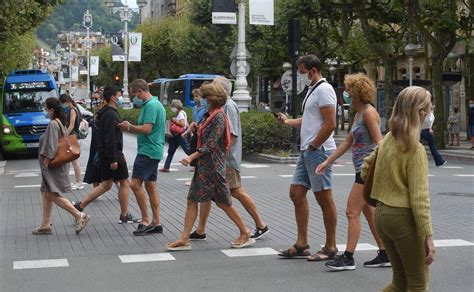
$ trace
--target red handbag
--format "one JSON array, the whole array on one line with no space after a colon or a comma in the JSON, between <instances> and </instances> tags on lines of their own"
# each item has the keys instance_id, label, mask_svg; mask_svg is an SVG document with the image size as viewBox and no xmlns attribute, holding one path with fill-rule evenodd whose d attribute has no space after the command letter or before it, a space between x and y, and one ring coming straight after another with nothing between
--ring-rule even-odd
<instances>
[{"instance_id":1,"label":"red handbag","mask_svg":"<svg viewBox=\"0 0 474 292\"><path fill-rule=\"evenodd\" d=\"M181 126L177 124L172 122L170 128L170 132L174 135L181 135L185 131L184 127L181 127Z\"/></svg>"}]
</instances>

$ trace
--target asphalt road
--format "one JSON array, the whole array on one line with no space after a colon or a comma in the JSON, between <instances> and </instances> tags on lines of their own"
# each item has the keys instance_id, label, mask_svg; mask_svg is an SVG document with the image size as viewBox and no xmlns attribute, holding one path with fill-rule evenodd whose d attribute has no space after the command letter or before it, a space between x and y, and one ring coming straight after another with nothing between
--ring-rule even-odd
<instances>
[{"instance_id":1,"label":"asphalt road","mask_svg":"<svg viewBox=\"0 0 474 292\"><path fill-rule=\"evenodd\" d=\"M30 231L39 223L41 212L39 167L35 158L19 158L0 163L0 291L246 291L380 291L391 279L391 268L364 268L361 263L374 257L376 246L365 221L355 258L357 266L356 271L334 272L326 269L322 263L311 263L304 260L284 260L275 255L276 251L294 244L295 234L294 210L287 194L294 165L260 165L245 161L242 169L243 185L256 201L258 209L270 228L270 234L256 243L252 248L242 250L243 254L231 254L230 243L237 235L237 230L219 208L213 207L208 224L208 241L192 243L192 251L167 253L163 246L178 237L181 231L188 187L183 184L193 176L189 169L176 164L184 154L180 150L174 159L171 173L159 174L158 185L161 197L161 218L164 229L164 234L133 238L132 234L136 224L117 225L119 210L116 189L112 190L87 208L92 220L80 236L74 233L72 220L66 212L55 207L53 214L54 234L46 236L33 236ZM434 237L438 246L436 262L431 266L431 291L474 291L474 264L472 260L474 241L474 165L450 160L447 167L436 168L430 160L430 184ZM347 221L344 214L347 196L354 178L349 154L345 155L334 169L334 197L338 211L337 244L345 244ZM325 241L321 211L310 195L310 244L313 252ZM136 144L134 136L125 135L125 153L130 169L135 155ZM85 185L85 189L66 195L72 200L80 200L91 188ZM249 227L253 229L253 222L239 203L234 202ZM85 167L89 140L85 140L80 164ZM130 208L133 215L140 215L132 191Z\"/></svg>"}]
</instances>

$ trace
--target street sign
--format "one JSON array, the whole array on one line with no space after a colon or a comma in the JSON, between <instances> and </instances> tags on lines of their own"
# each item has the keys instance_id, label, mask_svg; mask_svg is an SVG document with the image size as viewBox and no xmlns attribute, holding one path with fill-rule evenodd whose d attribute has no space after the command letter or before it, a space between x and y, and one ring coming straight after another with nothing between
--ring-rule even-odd
<instances>
[{"instance_id":1,"label":"street sign","mask_svg":"<svg viewBox=\"0 0 474 292\"><path fill-rule=\"evenodd\" d=\"M281 80L281 84L282 88L287 94L291 94L292 88L292 70L288 70L282 75ZM305 87L309 86L310 82L307 78L307 74L301 74L297 71L297 93L299 94L304 91Z\"/></svg>"}]
</instances>

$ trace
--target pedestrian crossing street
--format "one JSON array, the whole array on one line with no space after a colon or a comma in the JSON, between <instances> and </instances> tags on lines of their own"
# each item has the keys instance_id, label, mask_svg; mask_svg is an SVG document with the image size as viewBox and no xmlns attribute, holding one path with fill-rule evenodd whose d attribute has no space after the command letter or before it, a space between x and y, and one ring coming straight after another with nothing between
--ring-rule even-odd
<instances>
[{"instance_id":1,"label":"pedestrian crossing street","mask_svg":"<svg viewBox=\"0 0 474 292\"><path fill-rule=\"evenodd\" d=\"M176 258L174 255L193 252L192 251L178 252L148 253L140 254L121 255L117 256L121 264L154 262L169 261L186 260L185 257ZM66 268L70 266L68 259L65 258L61 259L49 259L35 260L13 261L13 270L35 269L50 268ZM231 258L265 256L277 256L278 251L270 247L263 247L259 248L227 249L214 251L221 256L223 255L229 258ZM461 239L444 239L440 240L434 240L435 248L448 248L459 247L474 246L473 242L468 241ZM377 246L366 243L359 243L357 246L356 251L374 251L378 250ZM341 244L336 246L340 252L346 249L344 244Z\"/></svg>"}]
</instances>

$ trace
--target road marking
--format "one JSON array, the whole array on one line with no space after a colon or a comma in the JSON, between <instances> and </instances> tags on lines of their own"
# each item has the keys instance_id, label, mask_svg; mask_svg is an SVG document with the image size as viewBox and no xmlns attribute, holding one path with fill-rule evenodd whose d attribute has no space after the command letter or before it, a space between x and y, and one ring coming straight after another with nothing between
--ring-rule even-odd
<instances>
[{"instance_id":1,"label":"road marking","mask_svg":"<svg viewBox=\"0 0 474 292\"><path fill-rule=\"evenodd\" d=\"M254 176L241 176L242 179L255 179L258 177Z\"/></svg>"},{"instance_id":2,"label":"road marking","mask_svg":"<svg viewBox=\"0 0 474 292\"><path fill-rule=\"evenodd\" d=\"M444 169L464 169L464 167L458 166L442 166L439 168Z\"/></svg>"},{"instance_id":3,"label":"road marking","mask_svg":"<svg viewBox=\"0 0 474 292\"><path fill-rule=\"evenodd\" d=\"M356 251L365 251L378 250L378 247L375 246L367 243L358 243L356 249ZM345 251L346 247L346 244L337 244L337 249L340 251ZM324 247L324 245L321 245L321 247Z\"/></svg>"},{"instance_id":4,"label":"road marking","mask_svg":"<svg viewBox=\"0 0 474 292\"><path fill-rule=\"evenodd\" d=\"M453 176L462 177L474 177L474 174L453 174Z\"/></svg>"},{"instance_id":5,"label":"road marking","mask_svg":"<svg viewBox=\"0 0 474 292\"><path fill-rule=\"evenodd\" d=\"M3 175L5 173L5 169L6 163L8 161L0 161L0 175Z\"/></svg>"},{"instance_id":6,"label":"road marking","mask_svg":"<svg viewBox=\"0 0 474 292\"><path fill-rule=\"evenodd\" d=\"M296 164L288 164L288 166L292 167L296 167Z\"/></svg>"},{"instance_id":7,"label":"road marking","mask_svg":"<svg viewBox=\"0 0 474 292\"><path fill-rule=\"evenodd\" d=\"M345 165L339 164L333 164L332 167L345 167Z\"/></svg>"},{"instance_id":8,"label":"road marking","mask_svg":"<svg viewBox=\"0 0 474 292\"><path fill-rule=\"evenodd\" d=\"M169 253L154 253L152 254L143 254L127 255L123 255L119 256L120 259L122 263L130 263L147 262L164 261L168 261L177 260Z\"/></svg>"},{"instance_id":9,"label":"road marking","mask_svg":"<svg viewBox=\"0 0 474 292\"><path fill-rule=\"evenodd\" d=\"M37 177L40 175L36 173L20 173L22 174L17 174L16 173L15 178L22 178L33 177Z\"/></svg>"},{"instance_id":10,"label":"road marking","mask_svg":"<svg viewBox=\"0 0 474 292\"><path fill-rule=\"evenodd\" d=\"M355 174L353 173L334 173L331 175L336 176L355 176Z\"/></svg>"},{"instance_id":11,"label":"road marking","mask_svg":"<svg viewBox=\"0 0 474 292\"><path fill-rule=\"evenodd\" d=\"M14 186L14 188L37 188L41 186L39 185L17 185L19 186Z\"/></svg>"},{"instance_id":12,"label":"road marking","mask_svg":"<svg viewBox=\"0 0 474 292\"><path fill-rule=\"evenodd\" d=\"M65 267L69 267L68 260L66 259L52 259L48 260L43 260L21 261L14 261L13 264L13 268L14 270L23 269L27 269L46 268Z\"/></svg>"},{"instance_id":13,"label":"road marking","mask_svg":"<svg viewBox=\"0 0 474 292\"><path fill-rule=\"evenodd\" d=\"M193 179L191 178L178 178L175 180L180 181L189 181Z\"/></svg>"},{"instance_id":14,"label":"road marking","mask_svg":"<svg viewBox=\"0 0 474 292\"><path fill-rule=\"evenodd\" d=\"M428 174L428 177L434 177L435 175Z\"/></svg>"},{"instance_id":15,"label":"road marking","mask_svg":"<svg viewBox=\"0 0 474 292\"><path fill-rule=\"evenodd\" d=\"M444 247L463 246L473 246L474 244L474 243L470 242L460 239L447 239L445 240L434 240L434 243L435 247Z\"/></svg>"},{"instance_id":16,"label":"road marking","mask_svg":"<svg viewBox=\"0 0 474 292\"><path fill-rule=\"evenodd\" d=\"M291 174L287 174L289 175L278 175L281 177L286 178L290 178L294 176Z\"/></svg>"},{"instance_id":17,"label":"road marking","mask_svg":"<svg viewBox=\"0 0 474 292\"><path fill-rule=\"evenodd\" d=\"M242 166L241 167L252 169L250 168L267 168L270 166L263 164L258 164L248 163L244 163L240 165Z\"/></svg>"},{"instance_id":18,"label":"road marking","mask_svg":"<svg viewBox=\"0 0 474 292\"><path fill-rule=\"evenodd\" d=\"M243 257L254 256L273 255L277 255L278 253L277 251L271 248L245 248L241 249L235 249L221 250L223 253L229 257Z\"/></svg>"},{"instance_id":19,"label":"road marking","mask_svg":"<svg viewBox=\"0 0 474 292\"><path fill-rule=\"evenodd\" d=\"M75 173L73 170L69 172L69 175L75 175ZM81 171L81 174L85 174L85 172L83 171Z\"/></svg>"}]
</instances>

